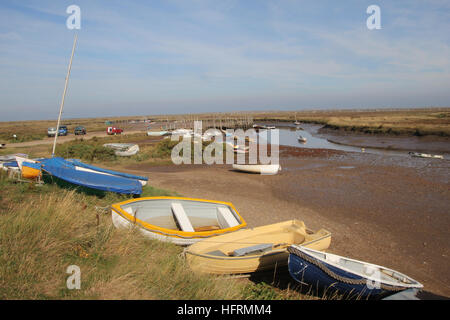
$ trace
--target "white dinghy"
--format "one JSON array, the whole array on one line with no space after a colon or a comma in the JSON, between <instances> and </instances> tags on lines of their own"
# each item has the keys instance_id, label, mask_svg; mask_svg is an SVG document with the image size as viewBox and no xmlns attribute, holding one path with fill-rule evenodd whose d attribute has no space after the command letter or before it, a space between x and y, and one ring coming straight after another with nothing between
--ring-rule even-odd
<instances>
[{"instance_id":1,"label":"white dinghy","mask_svg":"<svg viewBox=\"0 0 450 320\"><path fill-rule=\"evenodd\" d=\"M163 241L172 242L179 245L189 245L204 239L235 231L245 227L246 223L231 203L201 199L196 199L177 197L145 197L126 201L112 205L112 220L115 227L119 229L127 229L135 227L146 237Z\"/></svg>"},{"instance_id":2,"label":"white dinghy","mask_svg":"<svg viewBox=\"0 0 450 320\"><path fill-rule=\"evenodd\" d=\"M263 165L261 164L233 164L232 166L235 170L252 173L267 174L277 174L280 170L281 172L281 166L278 164Z\"/></svg>"},{"instance_id":3,"label":"white dinghy","mask_svg":"<svg viewBox=\"0 0 450 320\"><path fill-rule=\"evenodd\" d=\"M108 144L104 144L103 146L107 148L110 148L114 150L116 155L119 156L131 156L137 154L138 151L139 153L139 146L136 144L116 143L110 143Z\"/></svg>"}]
</instances>

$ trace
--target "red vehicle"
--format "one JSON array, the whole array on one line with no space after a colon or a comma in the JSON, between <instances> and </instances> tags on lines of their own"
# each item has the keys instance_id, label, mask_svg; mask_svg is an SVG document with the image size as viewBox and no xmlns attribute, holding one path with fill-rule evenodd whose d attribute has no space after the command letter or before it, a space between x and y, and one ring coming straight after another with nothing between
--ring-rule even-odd
<instances>
[{"instance_id":1,"label":"red vehicle","mask_svg":"<svg viewBox=\"0 0 450 320\"><path fill-rule=\"evenodd\" d=\"M108 135L112 135L121 134L123 131L124 130L116 127L108 127L107 129L107 133Z\"/></svg>"}]
</instances>

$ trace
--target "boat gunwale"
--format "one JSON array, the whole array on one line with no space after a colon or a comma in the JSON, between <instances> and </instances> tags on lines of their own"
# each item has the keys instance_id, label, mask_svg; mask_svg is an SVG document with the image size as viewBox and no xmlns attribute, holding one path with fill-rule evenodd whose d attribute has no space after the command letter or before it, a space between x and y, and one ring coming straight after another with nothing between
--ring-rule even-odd
<instances>
[{"instance_id":1,"label":"boat gunwale","mask_svg":"<svg viewBox=\"0 0 450 320\"><path fill-rule=\"evenodd\" d=\"M420 288L424 288L422 284L416 280L398 271L386 267L363 261L345 257L330 253L324 252L309 248L303 248L302 249L303 245L296 245L292 245L298 250L314 259L318 260L323 263L327 264L344 271L359 277L367 279L367 280L379 282L388 285L395 287ZM363 275L359 274L352 270L342 266L335 262L327 260L326 257L327 255L331 255L339 257L349 261L359 263L365 265L369 265L376 268L387 270L402 276L407 279L411 280L412 284L408 284L401 282L395 282L387 280L377 279L374 278L369 275ZM305 251L305 249L317 253L325 255L325 258L320 258ZM296 255L298 257L295 253L290 252L290 254Z\"/></svg>"},{"instance_id":2,"label":"boat gunwale","mask_svg":"<svg viewBox=\"0 0 450 320\"><path fill-rule=\"evenodd\" d=\"M148 231L161 234L167 236L185 238L203 238L232 232L243 228L247 226L246 222L236 209L232 203L213 200L179 197L160 196L158 197L144 197L136 199L131 199L118 203L112 204L111 209L113 210L131 223L139 226ZM240 219L240 223L236 226L217 230L209 231L189 232L164 228L146 222L134 217L134 216L122 209L120 206L139 201L158 200L171 200L169 199L180 200L184 200L202 202L219 204L223 204L231 207Z\"/></svg>"}]
</instances>

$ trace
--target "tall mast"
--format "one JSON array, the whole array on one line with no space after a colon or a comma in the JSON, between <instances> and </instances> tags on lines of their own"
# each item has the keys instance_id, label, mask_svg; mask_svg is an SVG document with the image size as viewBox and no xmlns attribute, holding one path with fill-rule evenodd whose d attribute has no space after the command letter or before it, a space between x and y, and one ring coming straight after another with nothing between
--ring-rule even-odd
<instances>
[{"instance_id":1,"label":"tall mast","mask_svg":"<svg viewBox=\"0 0 450 320\"><path fill-rule=\"evenodd\" d=\"M55 153L56 143L59 131L59 129L60 121L64 104L66 92L67 90L68 82L70 74L72 62L76 45L77 39L77 34L75 34L73 46L70 60L68 68L67 75L65 79L65 84L60 107L59 114L57 122L56 132L54 140L52 153L52 157L54 157Z\"/></svg>"}]
</instances>

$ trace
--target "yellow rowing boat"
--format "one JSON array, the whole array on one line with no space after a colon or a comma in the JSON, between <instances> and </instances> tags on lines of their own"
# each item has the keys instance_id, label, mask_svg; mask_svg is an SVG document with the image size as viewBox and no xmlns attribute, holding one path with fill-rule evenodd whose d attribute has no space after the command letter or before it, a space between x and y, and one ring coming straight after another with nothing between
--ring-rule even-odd
<instances>
[{"instance_id":1,"label":"yellow rowing boat","mask_svg":"<svg viewBox=\"0 0 450 320\"><path fill-rule=\"evenodd\" d=\"M239 231L229 234L219 236L198 242L185 249L185 256L188 264L193 271L216 274L239 274L270 270L282 266L287 265L289 253L287 251L287 247L293 244L304 246L316 250L324 250L329 247L331 240L331 233L326 230L322 229L316 232L309 231L303 222L298 220L292 220L283 222Z\"/></svg>"}]
</instances>

